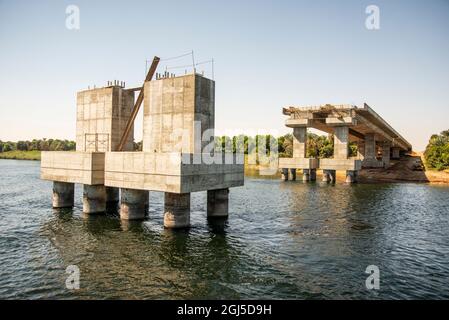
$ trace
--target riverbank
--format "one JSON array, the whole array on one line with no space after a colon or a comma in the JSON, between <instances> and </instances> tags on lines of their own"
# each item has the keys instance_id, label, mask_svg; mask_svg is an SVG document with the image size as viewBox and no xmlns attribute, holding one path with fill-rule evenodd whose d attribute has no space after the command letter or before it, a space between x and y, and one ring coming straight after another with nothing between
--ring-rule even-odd
<instances>
[{"instance_id":1,"label":"riverbank","mask_svg":"<svg viewBox=\"0 0 449 320\"><path fill-rule=\"evenodd\" d=\"M25 151L13 150L15 151L0 152L0 159L5 159L26 160L40 160L41 158L41 152L37 150L29 151Z\"/></svg>"}]
</instances>

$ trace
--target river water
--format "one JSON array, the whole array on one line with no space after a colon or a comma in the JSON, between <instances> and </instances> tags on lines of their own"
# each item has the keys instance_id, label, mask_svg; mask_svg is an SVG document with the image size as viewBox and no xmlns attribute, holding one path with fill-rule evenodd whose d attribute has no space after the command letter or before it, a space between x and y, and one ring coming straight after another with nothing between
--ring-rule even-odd
<instances>
[{"instance_id":1,"label":"river water","mask_svg":"<svg viewBox=\"0 0 449 320\"><path fill-rule=\"evenodd\" d=\"M31 161L0 160L0 299L39 299L46 298L81 299L225 299L254 298L293 299L354 299L449 298L449 187L423 184L345 184L327 185L320 183L282 182L278 179L246 178L244 187L230 189L230 218L225 221L206 221L206 192L192 194L191 228L186 231L172 231L163 229L163 193L150 192L150 216L143 222L122 222L116 215L86 216L82 214L82 189L77 185L74 210L55 210L51 208L51 182L39 180L39 162ZM74 264L80 268L80 290L66 289L66 267ZM364 282L369 275L365 271L370 264L379 267L380 290L368 290Z\"/></svg>"}]
</instances>

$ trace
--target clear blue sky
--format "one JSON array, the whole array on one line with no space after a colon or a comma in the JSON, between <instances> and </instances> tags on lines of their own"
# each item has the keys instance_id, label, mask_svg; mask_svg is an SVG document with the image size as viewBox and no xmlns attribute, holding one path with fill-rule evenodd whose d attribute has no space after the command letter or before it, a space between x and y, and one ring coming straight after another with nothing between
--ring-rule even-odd
<instances>
[{"instance_id":1,"label":"clear blue sky","mask_svg":"<svg viewBox=\"0 0 449 320\"><path fill-rule=\"evenodd\" d=\"M424 148L430 135L449 128L449 1L438 0L428 1L374 1L125 1L34 1L0 0L0 141L48 137L75 139L76 92L90 85L100 86L113 79L125 81L132 86L138 86L144 77L145 61L155 55L168 58L194 49L196 61L214 58L216 87L216 126L219 133L230 129L242 132L250 130L289 132L283 125L285 118L280 112L283 106L335 103L369 104L419 150ZM380 9L380 30L365 29L365 7L375 3ZM80 31L68 30L65 25L66 16L65 9L70 3L80 7ZM186 60L170 61L170 66L190 63ZM205 73L210 75L210 67L204 66Z\"/></svg>"}]
</instances>

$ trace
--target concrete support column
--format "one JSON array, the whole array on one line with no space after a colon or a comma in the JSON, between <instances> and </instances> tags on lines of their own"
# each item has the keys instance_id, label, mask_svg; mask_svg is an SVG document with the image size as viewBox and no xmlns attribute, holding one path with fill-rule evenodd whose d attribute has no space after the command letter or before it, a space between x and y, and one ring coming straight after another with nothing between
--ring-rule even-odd
<instances>
[{"instance_id":1,"label":"concrete support column","mask_svg":"<svg viewBox=\"0 0 449 320\"><path fill-rule=\"evenodd\" d=\"M376 158L376 146L375 135L374 133L370 133L365 135L365 146L364 150L365 152L364 156L364 160L375 160Z\"/></svg>"},{"instance_id":2,"label":"concrete support column","mask_svg":"<svg viewBox=\"0 0 449 320\"><path fill-rule=\"evenodd\" d=\"M351 170L347 170L346 173L346 183L355 183L357 180L357 171Z\"/></svg>"},{"instance_id":3,"label":"concrete support column","mask_svg":"<svg viewBox=\"0 0 449 320\"><path fill-rule=\"evenodd\" d=\"M290 175L289 176L289 180L294 181L296 180L296 170L295 168L291 168L289 171Z\"/></svg>"},{"instance_id":4,"label":"concrete support column","mask_svg":"<svg viewBox=\"0 0 449 320\"><path fill-rule=\"evenodd\" d=\"M111 187L106 187L106 208L109 209L116 209L120 199L119 194L119 188Z\"/></svg>"},{"instance_id":5,"label":"concrete support column","mask_svg":"<svg viewBox=\"0 0 449 320\"><path fill-rule=\"evenodd\" d=\"M383 141L382 146L382 160L385 168L388 168L390 165L390 154L391 142L389 141Z\"/></svg>"},{"instance_id":6,"label":"concrete support column","mask_svg":"<svg viewBox=\"0 0 449 320\"><path fill-rule=\"evenodd\" d=\"M347 159L348 157L348 152L349 132L349 128L346 126L337 126L334 130L334 159Z\"/></svg>"},{"instance_id":7,"label":"concrete support column","mask_svg":"<svg viewBox=\"0 0 449 320\"><path fill-rule=\"evenodd\" d=\"M226 189L210 190L207 191L207 217L228 217L229 201L229 190L227 187Z\"/></svg>"},{"instance_id":8,"label":"concrete support column","mask_svg":"<svg viewBox=\"0 0 449 320\"><path fill-rule=\"evenodd\" d=\"M357 143L357 159L363 160L365 155L365 141L361 140L358 140Z\"/></svg>"},{"instance_id":9,"label":"concrete support column","mask_svg":"<svg viewBox=\"0 0 449 320\"><path fill-rule=\"evenodd\" d=\"M393 147L392 150L392 154L391 158L394 159L399 159L400 157L400 148L398 147Z\"/></svg>"},{"instance_id":10,"label":"concrete support column","mask_svg":"<svg viewBox=\"0 0 449 320\"><path fill-rule=\"evenodd\" d=\"M101 213L106 211L106 187L103 185L83 185L83 213L91 214L92 213Z\"/></svg>"},{"instance_id":11,"label":"concrete support column","mask_svg":"<svg viewBox=\"0 0 449 320\"><path fill-rule=\"evenodd\" d=\"M297 127L293 128L293 157L296 158L305 158L306 156L307 134L307 127Z\"/></svg>"},{"instance_id":12,"label":"concrete support column","mask_svg":"<svg viewBox=\"0 0 449 320\"><path fill-rule=\"evenodd\" d=\"M190 193L184 193L178 194L165 192L164 217L164 226L167 228L185 228L190 226Z\"/></svg>"},{"instance_id":13,"label":"concrete support column","mask_svg":"<svg viewBox=\"0 0 449 320\"><path fill-rule=\"evenodd\" d=\"M289 169L287 168L282 168L281 177L284 181L288 181L289 171Z\"/></svg>"},{"instance_id":14,"label":"concrete support column","mask_svg":"<svg viewBox=\"0 0 449 320\"><path fill-rule=\"evenodd\" d=\"M310 181L316 181L316 169L309 169L310 177Z\"/></svg>"},{"instance_id":15,"label":"concrete support column","mask_svg":"<svg viewBox=\"0 0 449 320\"><path fill-rule=\"evenodd\" d=\"M52 204L53 208L60 208L73 207L74 203L74 183L70 183L54 181L53 184L53 189Z\"/></svg>"},{"instance_id":16,"label":"concrete support column","mask_svg":"<svg viewBox=\"0 0 449 320\"><path fill-rule=\"evenodd\" d=\"M336 180L336 171L334 170L323 170L323 177L322 181L325 182L329 182L334 183Z\"/></svg>"},{"instance_id":17,"label":"concrete support column","mask_svg":"<svg viewBox=\"0 0 449 320\"><path fill-rule=\"evenodd\" d=\"M308 169L303 169L303 178L302 180L306 182L306 181L310 181L310 170Z\"/></svg>"},{"instance_id":18,"label":"concrete support column","mask_svg":"<svg viewBox=\"0 0 449 320\"><path fill-rule=\"evenodd\" d=\"M133 189L121 188L121 197L120 214L120 218L124 220L140 220L145 218L148 208L149 194L147 190L139 190Z\"/></svg>"}]
</instances>

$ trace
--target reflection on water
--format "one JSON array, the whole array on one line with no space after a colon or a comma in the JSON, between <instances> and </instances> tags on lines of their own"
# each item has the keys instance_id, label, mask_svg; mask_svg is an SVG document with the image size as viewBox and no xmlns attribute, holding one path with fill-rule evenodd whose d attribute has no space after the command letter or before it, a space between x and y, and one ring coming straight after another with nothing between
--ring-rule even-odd
<instances>
[{"instance_id":1,"label":"reflection on water","mask_svg":"<svg viewBox=\"0 0 449 320\"><path fill-rule=\"evenodd\" d=\"M4 177L0 182L0 298L128 298L132 299L227 298L448 298L449 252L449 188L418 184L330 185L320 183L282 182L278 179L247 178L244 187L230 190L230 219L206 220L206 193L192 193L192 228L186 232L163 229L163 193L151 193L148 219L143 222L120 221L116 212L100 215L87 216L82 214L81 189L76 188L76 203L73 209L51 210L51 183L39 180L39 162L1 160L0 167ZM81 274L81 290L71 292L65 288L65 267L78 264ZM381 273L381 289L376 292L365 289L366 267L371 264L379 266Z\"/></svg>"}]
</instances>

